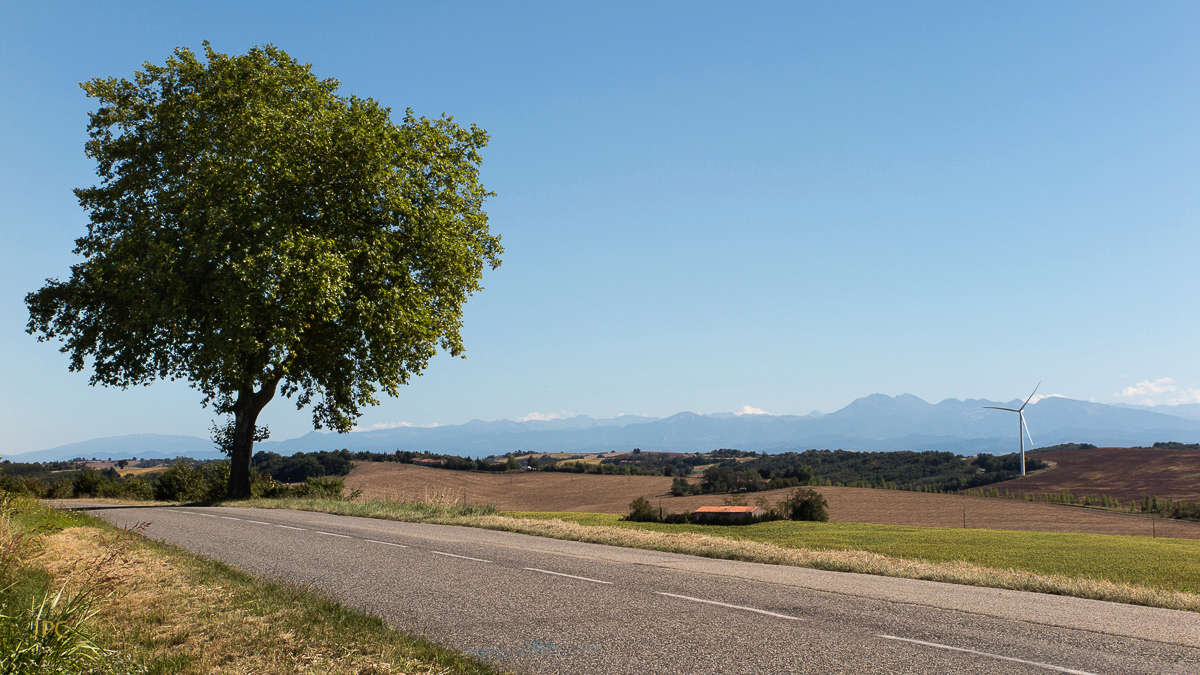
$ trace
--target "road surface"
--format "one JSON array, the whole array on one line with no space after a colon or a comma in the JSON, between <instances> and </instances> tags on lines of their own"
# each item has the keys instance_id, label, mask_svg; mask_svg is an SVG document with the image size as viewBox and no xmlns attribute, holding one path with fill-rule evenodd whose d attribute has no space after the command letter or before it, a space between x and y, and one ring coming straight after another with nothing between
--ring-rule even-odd
<instances>
[{"instance_id":1,"label":"road surface","mask_svg":"<svg viewBox=\"0 0 1200 675\"><path fill-rule=\"evenodd\" d=\"M146 535L222 561L263 578L322 590L342 603L379 616L400 629L452 647L507 670L538 673L1008 672L1133 673L1200 673L1200 614L1030 593L731 561L550 539L470 528L407 523L286 510L209 507L136 507L74 504L120 527L149 521Z\"/></svg>"}]
</instances>

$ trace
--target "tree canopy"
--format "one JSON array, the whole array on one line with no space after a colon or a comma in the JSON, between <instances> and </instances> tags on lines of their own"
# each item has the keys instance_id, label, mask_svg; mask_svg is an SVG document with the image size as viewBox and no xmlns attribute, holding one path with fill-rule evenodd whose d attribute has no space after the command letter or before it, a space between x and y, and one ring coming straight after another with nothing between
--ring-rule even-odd
<instances>
[{"instance_id":1,"label":"tree canopy","mask_svg":"<svg viewBox=\"0 0 1200 675\"><path fill-rule=\"evenodd\" d=\"M159 379L186 380L221 412L235 415L231 493L248 493L248 466L258 412L278 391L312 410L314 426L346 431L380 393L391 395L424 369L439 347L455 356L465 353L460 333L463 303L480 288L483 269L500 265L500 237L490 232L483 202L491 195L479 182L480 152L489 138L481 128L461 126L448 116L427 120L408 111L395 123L390 109L369 98L338 94L339 81L315 77L310 67L269 44L236 56L216 52L205 42L203 58L181 47L161 65L147 63L130 78L96 78L80 85L99 105L90 116L85 154L96 161L99 184L74 190L90 221L74 252L81 257L65 280L52 279L25 298L30 314L27 330L42 340L59 339L74 371L91 367L91 384L127 387Z\"/></svg>"}]
</instances>

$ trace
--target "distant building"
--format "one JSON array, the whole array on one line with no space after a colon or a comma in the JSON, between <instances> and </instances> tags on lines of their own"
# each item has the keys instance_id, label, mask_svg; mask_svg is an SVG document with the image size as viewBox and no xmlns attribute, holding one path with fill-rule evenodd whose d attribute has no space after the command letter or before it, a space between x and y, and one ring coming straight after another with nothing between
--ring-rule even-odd
<instances>
[{"instance_id":1,"label":"distant building","mask_svg":"<svg viewBox=\"0 0 1200 675\"><path fill-rule=\"evenodd\" d=\"M766 515L765 509L758 506L703 506L696 509L693 513L696 520L703 520L711 522L727 522L731 523L746 522L760 518Z\"/></svg>"},{"instance_id":2,"label":"distant building","mask_svg":"<svg viewBox=\"0 0 1200 675\"><path fill-rule=\"evenodd\" d=\"M445 465L445 461L440 459L420 458L412 459L413 464L428 466L435 466L440 467Z\"/></svg>"}]
</instances>

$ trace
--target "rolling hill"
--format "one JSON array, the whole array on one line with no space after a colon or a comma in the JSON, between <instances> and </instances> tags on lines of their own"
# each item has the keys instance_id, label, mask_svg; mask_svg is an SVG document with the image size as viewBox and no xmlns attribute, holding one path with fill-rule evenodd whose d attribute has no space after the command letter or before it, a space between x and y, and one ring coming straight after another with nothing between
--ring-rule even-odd
<instances>
[{"instance_id":1,"label":"rolling hill","mask_svg":"<svg viewBox=\"0 0 1200 675\"><path fill-rule=\"evenodd\" d=\"M1021 479L1000 482L989 485L989 489L1035 494L1054 494L1069 492L1077 496L1105 495L1123 501L1137 500L1146 496L1167 497L1180 500L1200 502L1200 450L1177 450L1141 447L1100 447L1096 448L1038 451L1032 455L1052 464L1052 468L1034 473Z\"/></svg>"}]
</instances>

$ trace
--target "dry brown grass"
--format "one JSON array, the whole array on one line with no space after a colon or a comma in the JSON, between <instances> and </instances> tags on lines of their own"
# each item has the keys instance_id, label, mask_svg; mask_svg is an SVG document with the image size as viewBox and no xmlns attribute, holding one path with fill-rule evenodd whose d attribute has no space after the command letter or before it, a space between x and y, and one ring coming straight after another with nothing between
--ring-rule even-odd
<instances>
[{"instance_id":1,"label":"dry brown grass","mask_svg":"<svg viewBox=\"0 0 1200 675\"><path fill-rule=\"evenodd\" d=\"M702 505L722 503L723 495L670 497L671 478L658 476L624 476L546 472L491 473L455 471L388 462L358 462L346 480L346 488L362 490L361 500L424 501L429 490L457 494L463 503L492 504L505 511L628 513L629 502L644 496L668 512L690 511ZM818 487L828 502L831 522L861 522L894 525L964 527L975 528L1147 536L1153 533L1166 537L1200 539L1200 523L1159 519L1154 525L1146 518L1117 513L1049 504L1037 504L1014 500L864 488ZM762 497L773 503L781 501L789 490L776 490L745 495L751 503Z\"/></svg>"},{"instance_id":2,"label":"dry brown grass","mask_svg":"<svg viewBox=\"0 0 1200 675\"><path fill-rule=\"evenodd\" d=\"M669 491L671 479L660 476L621 476L548 472L515 472L501 473L456 471L390 462L357 462L345 481L346 489L362 489L362 498L399 501L424 501L426 492L432 490L456 493L467 503L493 503L505 510L550 511L624 512L635 497L645 495L661 495Z\"/></svg>"},{"instance_id":3,"label":"dry brown grass","mask_svg":"<svg viewBox=\"0 0 1200 675\"><path fill-rule=\"evenodd\" d=\"M165 472L170 467L164 466L155 466L151 467L127 467L123 469L118 468L117 471L122 476L136 476L147 477L154 474Z\"/></svg>"},{"instance_id":4,"label":"dry brown grass","mask_svg":"<svg viewBox=\"0 0 1200 675\"><path fill-rule=\"evenodd\" d=\"M112 589L112 596L93 620L107 647L176 673L448 673L456 670L415 657L404 641L380 639L378 635L348 634L337 623L322 623L323 608L289 597L267 596L259 584L183 553L178 553L96 527L72 527L47 537L38 560L59 582L68 582L85 569L104 576L103 587ZM380 624L376 633L389 632Z\"/></svg>"}]
</instances>

